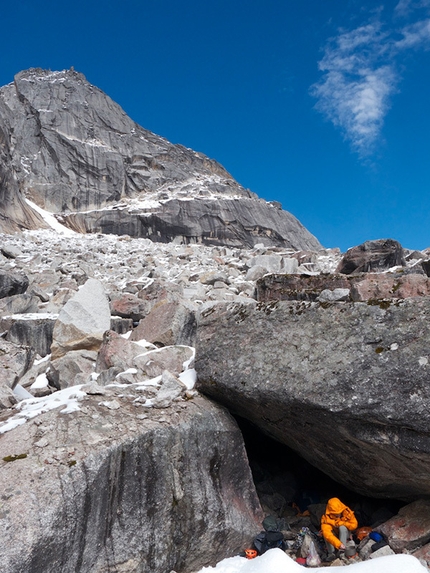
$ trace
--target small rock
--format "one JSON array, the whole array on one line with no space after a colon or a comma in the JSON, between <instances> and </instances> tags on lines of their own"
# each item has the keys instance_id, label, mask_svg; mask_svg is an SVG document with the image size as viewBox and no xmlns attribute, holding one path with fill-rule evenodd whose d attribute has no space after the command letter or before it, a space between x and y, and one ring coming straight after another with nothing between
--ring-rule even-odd
<instances>
[{"instance_id":1,"label":"small rock","mask_svg":"<svg viewBox=\"0 0 430 573\"><path fill-rule=\"evenodd\" d=\"M46 303L48 302L50 298L48 294L38 286L36 285L32 285L28 290L28 294L33 295L39 298L41 302Z\"/></svg>"},{"instance_id":2,"label":"small rock","mask_svg":"<svg viewBox=\"0 0 430 573\"><path fill-rule=\"evenodd\" d=\"M14 259L20 256L22 256L22 252L17 248L11 245L3 245L0 249L1 253L7 258L12 259Z\"/></svg>"},{"instance_id":3,"label":"small rock","mask_svg":"<svg viewBox=\"0 0 430 573\"><path fill-rule=\"evenodd\" d=\"M192 390L186 390L184 395L187 400L190 400L194 398L198 393L196 391Z\"/></svg>"},{"instance_id":4,"label":"small rock","mask_svg":"<svg viewBox=\"0 0 430 573\"><path fill-rule=\"evenodd\" d=\"M317 298L320 302L327 302L348 301L350 298L350 289L342 288L335 288L334 290L324 289Z\"/></svg>"},{"instance_id":5,"label":"small rock","mask_svg":"<svg viewBox=\"0 0 430 573\"><path fill-rule=\"evenodd\" d=\"M395 553L388 544L375 551L369 555L369 559L374 559L380 557L391 555L394 555Z\"/></svg>"},{"instance_id":6,"label":"small rock","mask_svg":"<svg viewBox=\"0 0 430 573\"><path fill-rule=\"evenodd\" d=\"M345 566L345 564L342 559L338 558L336 559L330 563L330 567L336 567Z\"/></svg>"},{"instance_id":7,"label":"small rock","mask_svg":"<svg viewBox=\"0 0 430 573\"><path fill-rule=\"evenodd\" d=\"M105 395L106 393L106 389L94 382L85 385L80 389L84 392L89 395Z\"/></svg>"},{"instance_id":8,"label":"small rock","mask_svg":"<svg viewBox=\"0 0 430 573\"><path fill-rule=\"evenodd\" d=\"M111 410L116 410L120 408L121 407L120 403L116 400L114 400L110 401L100 402L99 405L104 406Z\"/></svg>"},{"instance_id":9,"label":"small rock","mask_svg":"<svg viewBox=\"0 0 430 573\"><path fill-rule=\"evenodd\" d=\"M154 408L165 408L169 407L173 400L181 395L184 391L186 387L181 381L168 371L166 369L162 374L162 379L161 386L157 394L152 401Z\"/></svg>"},{"instance_id":10,"label":"small rock","mask_svg":"<svg viewBox=\"0 0 430 573\"><path fill-rule=\"evenodd\" d=\"M372 552L372 546L377 542L367 537L366 538L362 540L357 548L358 553L362 560L367 560L369 556Z\"/></svg>"},{"instance_id":11,"label":"small rock","mask_svg":"<svg viewBox=\"0 0 430 573\"><path fill-rule=\"evenodd\" d=\"M214 272L209 272L204 274L200 276L200 281L202 284L209 285L213 285L218 281L222 282L226 284L230 284L227 274L221 271L212 271Z\"/></svg>"},{"instance_id":12,"label":"small rock","mask_svg":"<svg viewBox=\"0 0 430 573\"><path fill-rule=\"evenodd\" d=\"M246 281L255 281L261 278L266 274L267 274L267 269L262 266L257 265L252 267L247 271L246 278L245 276Z\"/></svg>"}]
</instances>

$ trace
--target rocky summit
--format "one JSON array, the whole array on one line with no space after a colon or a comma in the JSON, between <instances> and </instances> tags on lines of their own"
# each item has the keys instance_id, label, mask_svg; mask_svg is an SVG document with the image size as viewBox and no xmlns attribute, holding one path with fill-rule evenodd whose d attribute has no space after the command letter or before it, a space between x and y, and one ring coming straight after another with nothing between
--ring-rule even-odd
<instances>
[{"instance_id":1,"label":"rocky summit","mask_svg":"<svg viewBox=\"0 0 430 573\"><path fill-rule=\"evenodd\" d=\"M429 377L430 251L411 251L392 239L370 240L342 254L337 248L325 249L293 216L242 188L219 164L201 154L170 143L136 125L113 101L74 71L52 72L35 69L18 74L13 83L0 89L0 515L0 560L3 573L192 573L252 546L266 514L279 520L285 551L294 559L308 559L311 541L322 560L324 555L317 533L328 496L346 496L365 532L351 559L339 557L334 564L345 565L396 553L410 553L430 565L429 482Z\"/></svg>"},{"instance_id":2,"label":"rocky summit","mask_svg":"<svg viewBox=\"0 0 430 573\"><path fill-rule=\"evenodd\" d=\"M54 72L38 69L17 73L14 82L0 89L0 178L2 185L0 200L1 211L0 230L7 231L45 226L36 207L54 214L62 223L75 230L86 233L105 233L147 238L163 242L199 243L251 247L258 243L303 249L319 249L321 244L291 214L283 210L279 204L264 201L235 181L220 164L200 153L172 143L142 128L129 118L121 108L99 89L89 83L83 75L72 70Z\"/></svg>"}]
</instances>

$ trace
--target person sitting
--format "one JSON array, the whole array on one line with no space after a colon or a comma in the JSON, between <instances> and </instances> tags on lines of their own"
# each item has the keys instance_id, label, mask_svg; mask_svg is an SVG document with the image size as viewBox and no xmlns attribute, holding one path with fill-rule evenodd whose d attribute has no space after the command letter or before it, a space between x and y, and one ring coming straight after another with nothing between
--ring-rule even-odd
<instances>
[{"instance_id":1,"label":"person sitting","mask_svg":"<svg viewBox=\"0 0 430 573\"><path fill-rule=\"evenodd\" d=\"M353 511L337 498L332 498L328 500L325 512L321 519L321 529L322 535L326 543L328 555L328 560L331 561L335 558L335 550L341 551L345 549L346 543L351 534L357 527L358 523Z\"/></svg>"}]
</instances>

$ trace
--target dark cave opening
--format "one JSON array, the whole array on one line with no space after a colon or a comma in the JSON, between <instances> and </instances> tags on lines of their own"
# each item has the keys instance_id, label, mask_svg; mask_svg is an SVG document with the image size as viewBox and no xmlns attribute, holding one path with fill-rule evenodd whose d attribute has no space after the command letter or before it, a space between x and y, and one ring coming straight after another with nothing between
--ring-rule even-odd
<instances>
[{"instance_id":1,"label":"dark cave opening","mask_svg":"<svg viewBox=\"0 0 430 573\"><path fill-rule=\"evenodd\" d=\"M234 416L242 433L255 486L265 515L273 515L286 518L290 525L299 529L306 526L317 532L319 528L319 522L328 500L332 497L337 497L354 511L360 527L365 526L375 527L397 514L399 509L406 503L398 500L372 498L361 495L341 485L309 463L302 457L287 446L276 441L266 435L252 423L240 417Z\"/></svg>"}]
</instances>

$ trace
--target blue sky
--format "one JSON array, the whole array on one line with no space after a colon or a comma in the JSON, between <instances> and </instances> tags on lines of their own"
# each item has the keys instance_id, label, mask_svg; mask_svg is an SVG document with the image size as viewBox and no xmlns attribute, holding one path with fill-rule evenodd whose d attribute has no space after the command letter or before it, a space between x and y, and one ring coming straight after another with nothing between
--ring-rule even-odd
<instances>
[{"instance_id":1,"label":"blue sky","mask_svg":"<svg viewBox=\"0 0 430 573\"><path fill-rule=\"evenodd\" d=\"M278 200L306 226L326 247L348 248L369 239L394 238L409 248L422 249L430 246L430 0L395 0L383 2L351 0L73 0L16 0L2 5L2 50L0 54L0 86L11 82L15 73L33 66L57 70L74 67L121 105L128 114L143 127L218 160L243 185L268 200Z\"/></svg>"}]
</instances>

